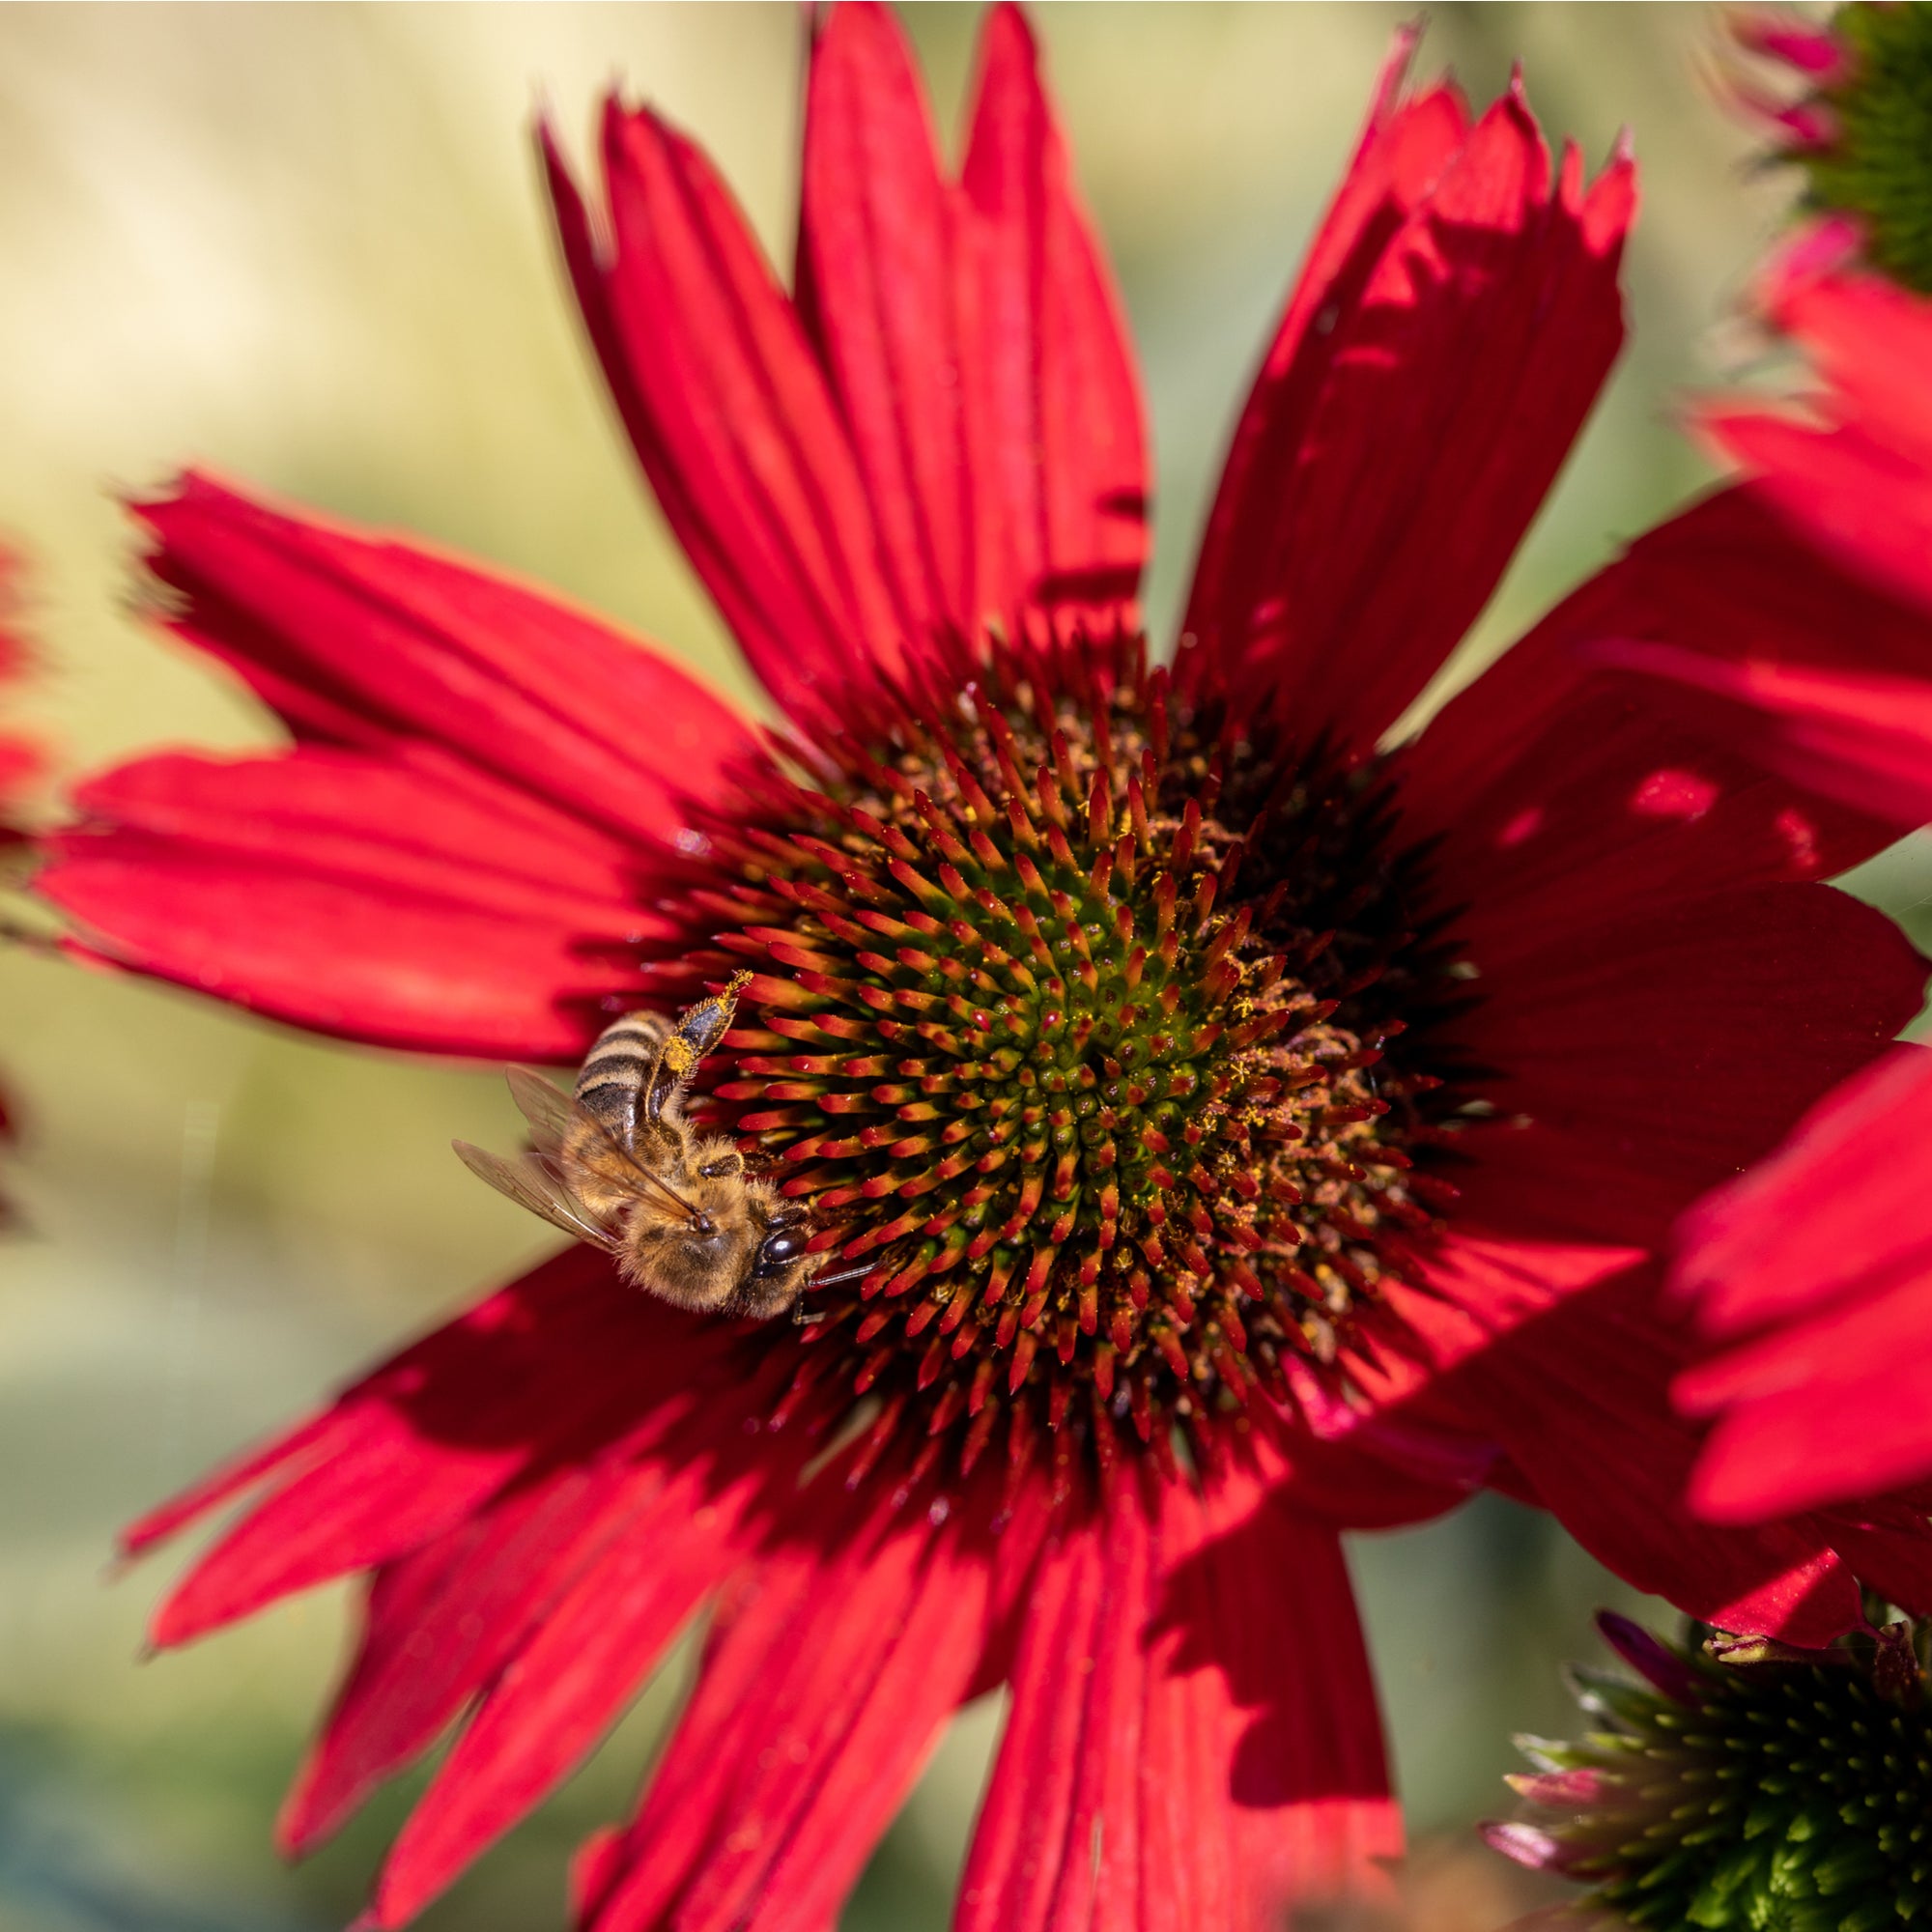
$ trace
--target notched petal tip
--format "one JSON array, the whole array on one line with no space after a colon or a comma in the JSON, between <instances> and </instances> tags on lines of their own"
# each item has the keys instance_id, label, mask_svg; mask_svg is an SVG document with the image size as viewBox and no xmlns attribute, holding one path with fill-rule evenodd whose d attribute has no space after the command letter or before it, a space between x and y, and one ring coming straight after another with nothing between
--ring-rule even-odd
<instances>
[{"instance_id":1,"label":"notched petal tip","mask_svg":"<svg viewBox=\"0 0 1932 1932\"><path fill-rule=\"evenodd\" d=\"M1426 17L1419 15L1397 25L1375 84L1358 152L1365 150L1404 104L1404 95L1426 26Z\"/></svg>"},{"instance_id":2,"label":"notched petal tip","mask_svg":"<svg viewBox=\"0 0 1932 1932\"><path fill-rule=\"evenodd\" d=\"M1627 128L1618 134L1606 162L1584 195L1581 213L1581 235L1586 247L1594 254L1613 262L1620 256L1623 242L1637 214L1640 198L1634 139Z\"/></svg>"}]
</instances>

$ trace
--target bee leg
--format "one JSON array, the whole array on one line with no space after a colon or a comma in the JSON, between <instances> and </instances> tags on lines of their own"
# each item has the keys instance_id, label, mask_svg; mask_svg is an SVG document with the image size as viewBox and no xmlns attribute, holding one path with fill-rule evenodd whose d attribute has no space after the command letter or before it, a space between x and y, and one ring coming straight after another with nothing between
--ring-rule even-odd
<instances>
[{"instance_id":1,"label":"bee leg","mask_svg":"<svg viewBox=\"0 0 1932 1932\"><path fill-rule=\"evenodd\" d=\"M704 1056L718 1044L730 1025L740 991L753 976L748 971L734 975L720 994L687 1009L660 1050L644 1091L642 1116L647 1124L657 1126Z\"/></svg>"}]
</instances>

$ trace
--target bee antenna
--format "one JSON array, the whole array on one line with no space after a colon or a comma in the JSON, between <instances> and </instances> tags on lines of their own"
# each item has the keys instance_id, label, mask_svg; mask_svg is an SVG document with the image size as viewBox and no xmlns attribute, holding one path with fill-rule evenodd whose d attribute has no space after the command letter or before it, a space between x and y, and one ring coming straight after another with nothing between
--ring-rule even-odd
<instances>
[{"instance_id":1,"label":"bee antenna","mask_svg":"<svg viewBox=\"0 0 1932 1932\"><path fill-rule=\"evenodd\" d=\"M877 1269L879 1265L878 1262L867 1261L835 1272L818 1275L808 1284L812 1289L841 1285L862 1278Z\"/></svg>"}]
</instances>

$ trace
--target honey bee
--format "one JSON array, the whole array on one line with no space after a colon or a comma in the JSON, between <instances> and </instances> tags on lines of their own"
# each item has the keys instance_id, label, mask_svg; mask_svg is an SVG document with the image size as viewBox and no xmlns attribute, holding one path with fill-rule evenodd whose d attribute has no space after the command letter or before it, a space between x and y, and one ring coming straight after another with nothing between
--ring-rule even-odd
<instances>
[{"instance_id":1,"label":"honey bee","mask_svg":"<svg viewBox=\"0 0 1932 1932\"><path fill-rule=\"evenodd\" d=\"M807 1251L814 1230L807 1209L783 1200L770 1181L750 1173L740 1152L723 1136L698 1134L684 1118L683 1101L691 1075L726 1031L748 973L740 973L718 995L691 1007L672 1024L660 1015L637 1011L614 1022L594 1042L568 1098L531 1068L512 1068L508 1085L529 1127L532 1152L511 1161L459 1140L452 1145L467 1166L497 1189L563 1231L610 1252L629 1282L684 1309L764 1320L793 1307L814 1279L850 1280L864 1268L822 1276L830 1256Z\"/></svg>"}]
</instances>

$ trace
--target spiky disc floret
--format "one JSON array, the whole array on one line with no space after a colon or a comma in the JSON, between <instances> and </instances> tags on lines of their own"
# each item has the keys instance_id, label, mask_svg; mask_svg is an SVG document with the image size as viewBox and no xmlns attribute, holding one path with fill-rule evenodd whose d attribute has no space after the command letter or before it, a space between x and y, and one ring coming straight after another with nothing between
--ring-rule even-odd
<instances>
[{"instance_id":1,"label":"spiky disc floret","mask_svg":"<svg viewBox=\"0 0 1932 1932\"><path fill-rule=\"evenodd\" d=\"M664 964L715 973L757 959L748 1003L764 1010L726 1040L737 1056L711 1097L747 1147L825 1222L824 1242L875 1265L858 1286L809 1299L799 1388L831 1377L879 1403L878 1442L911 1428L970 1469L1001 1431L1016 1465L1047 1440L1105 1464L1125 1444L1169 1460L1177 1420L1205 1447L1212 1421L1281 1377L1285 1351L1331 1360L1352 1316L1455 1189L1415 1167L1442 1080L1418 1065L1409 1032L1464 991L1425 901L1422 857L1390 850L1390 776L1253 729L1220 697L1180 702L1165 671L1147 672L1137 639L1051 666L1009 648L956 696L907 712L888 732L819 746L810 775L768 773L747 816L706 826L705 874L678 914L717 938Z\"/></svg>"},{"instance_id":2,"label":"spiky disc floret","mask_svg":"<svg viewBox=\"0 0 1932 1932\"><path fill-rule=\"evenodd\" d=\"M1592 1888L1576 1908L1579 1918L1691 1932L1691 1928L1748 1928L1748 1932L1870 1932L1924 1924L1932 1915L1932 1737L1919 1657L1905 1624L1816 1653L1716 1634L1694 1651L1670 1645L1618 1617L1599 1619L1606 1637L1646 1682L1580 1669L1574 1674L1580 1704L1605 1727L1570 1746L1519 1739L1537 1771L1509 1780L1544 1817L1483 1828L1492 1846L1523 1863L1560 1872Z\"/></svg>"}]
</instances>

